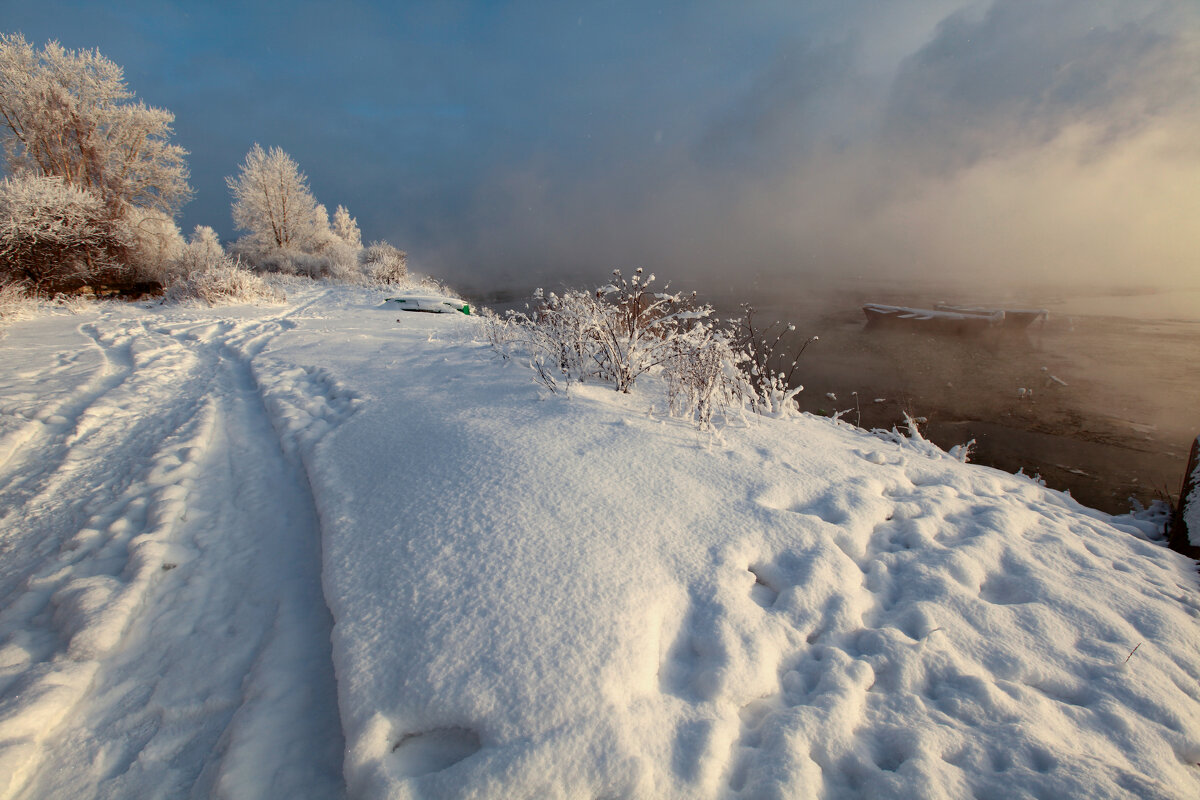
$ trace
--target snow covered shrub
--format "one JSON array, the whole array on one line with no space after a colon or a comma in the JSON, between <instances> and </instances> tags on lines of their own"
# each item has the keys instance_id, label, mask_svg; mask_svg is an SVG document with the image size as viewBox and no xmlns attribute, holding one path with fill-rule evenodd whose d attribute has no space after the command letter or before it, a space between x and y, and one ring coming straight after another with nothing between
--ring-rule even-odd
<instances>
[{"instance_id":1,"label":"snow covered shrub","mask_svg":"<svg viewBox=\"0 0 1200 800\"><path fill-rule=\"evenodd\" d=\"M786 373L775 370L771 357L785 332L795 331L791 325L767 338L753 326L752 311L740 327L734 323L722 324L712 318L712 307L697 303L695 295L652 291L653 275L644 276L640 269L627 279L614 270L612 282L596 291L567 290L560 294L535 292L536 306L526 314L484 318L487 340L506 358L515 350L523 350L540 382L555 392L568 389L572 383L598 380L610 383L619 391L628 393L640 375L661 370L671 414L692 417L701 428L711 428L715 418L747 406L759 413L776 415L798 413L794 398L804 387L788 385L798 357L815 336L803 343Z\"/></svg>"},{"instance_id":2,"label":"snow covered shrub","mask_svg":"<svg viewBox=\"0 0 1200 800\"><path fill-rule=\"evenodd\" d=\"M624 278L618 269L613 271L614 281L596 292L596 298L607 298L609 304L596 307L595 330L598 351L593 357L597 364L600 377L613 382L618 391L628 392L639 376L675 357L682 339L688 335L699 321L711 316L712 307L695 305L695 293L688 297L675 293L653 293L649 287L656 277L652 274L644 278L640 267L630 279Z\"/></svg>"},{"instance_id":3,"label":"snow covered shrub","mask_svg":"<svg viewBox=\"0 0 1200 800\"><path fill-rule=\"evenodd\" d=\"M126 225L113 218L98 195L56 177L24 174L0 180L0 279L28 282L33 292L46 293L73 291L85 286L121 283L130 278L129 255L135 244Z\"/></svg>"},{"instance_id":4,"label":"snow covered shrub","mask_svg":"<svg viewBox=\"0 0 1200 800\"><path fill-rule=\"evenodd\" d=\"M774 415L795 413L797 409L794 397L803 390L803 385L793 384L793 377L801 356L810 344L818 340L817 336L810 337L797 348L796 355L789 360L787 341L797 328L791 323L779 323L760 329L755 328L753 307L747 304L743 306L744 318L739 321L735 337L736 347L742 355L741 370L749 389L749 398L756 411Z\"/></svg>"},{"instance_id":5,"label":"snow covered shrub","mask_svg":"<svg viewBox=\"0 0 1200 800\"><path fill-rule=\"evenodd\" d=\"M250 265L259 272L301 276L316 279L331 277L340 278L346 275L345 264L337 259L336 254L324 253L314 253L291 250L269 249L264 251L246 247L244 241L237 241L231 249L234 257Z\"/></svg>"},{"instance_id":6,"label":"snow covered shrub","mask_svg":"<svg viewBox=\"0 0 1200 800\"><path fill-rule=\"evenodd\" d=\"M724 333L706 321L693 326L688 336L678 339L675 355L665 362L663 374L667 387L669 412L676 416L691 415L701 429L710 429L716 415L728 416L730 409L736 406L752 392L740 366L743 359L733 349Z\"/></svg>"},{"instance_id":7,"label":"snow covered shrub","mask_svg":"<svg viewBox=\"0 0 1200 800\"><path fill-rule=\"evenodd\" d=\"M297 258L301 254L297 251L289 251L265 247L254 241L249 237L244 237L230 244L229 255L238 261L260 272L293 275L300 273L296 263Z\"/></svg>"},{"instance_id":8,"label":"snow covered shrub","mask_svg":"<svg viewBox=\"0 0 1200 800\"><path fill-rule=\"evenodd\" d=\"M358 267L358 254L359 250L352 247L337 237L331 237L330 241L326 247L320 251L319 255L325 259L327 263L322 274L339 281L356 283L361 282L362 277Z\"/></svg>"},{"instance_id":9,"label":"snow covered shrub","mask_svg":"<svg viewBox=\"0 0 1200 800\"><path fill-rule=\"evenodd\" d=\"M482 322L486 342L504 359L508 359L511 355L511 349L514 344L523 341L523 330L522 325L525 317L510 311L503 316L497 314L489 308L481 307L477 314Z\"/></svg>"},{"instance_id":10,"label":"snow covered shrub","mask_svg":"<svg viewBox=\"0 0 1200 800\"><path fill-rule=\"evenodd\" d=\"M284 303L285 296L261 277L226 258L215 264L210 264L203 269L194 271L167 288L166 299L171 302L201 301L210 305L266 302L271 303Z\"/></svg>"},{"instance_id":11,"label":"snow covered shrub","mask_svg":"<svg viewBox=\"0 0 1200 800\"><path fill-rule=\"evenodd\" d=\"M138 283L164 285L170 281L176 263L185 251L187 244L173 219L156 210L131 207L126 212L122 220L127 232L126 238L130 245L128 257L132 280Z\"/></svg>"},{"instance_id":12,"label":"snow covered shrub","mask_svg":"<svg viewBox=\"0 0 1200 800\"><path fill-rule=\"evenodd\" d=\"M314 278L329 278L345 282L360 282L361 276L358 267L358 256L361 249L361 243L355 243L344 238L331 226L325 206L318 205L316 231L306 251L311 257L305 261L310 265L306 271ZM338 206L348 219L342 221L343 232L348 236L357 233L357 225L342 206Z\"/></svg>"},{"instance_id":13,"label":"snow covered shrub","mask_svg":"<svg viewBox=\"0 0 1200 800\"><path fill-rule=\"evenodd\" d=\"M376 241L359 251L359 259L362 271L368 280L381 284L400 284L407 278L407 254L384 241Z\"/></svg>"},{"instance_id":14,"label":"snow covered shrub","mask_svg":"<svg viewBox=\"0 0 1200 800\"><path fill-rule=\"evenodd\" d=\"M543 383L550 385L552 376L561 376L568 386L571 381L583 382L590 377L606 378L599 342L604 316L615 314L615 309L603 300L600 294L574 290L564 291L561 296L554 293L545 296L539 288L533 298L540 303L528 327L528 341L531 363Z\"/></svg>"},{"instance_id":15,"label":"snow covered shrub","mask_svg":"<svg viewBox=\"0 0 1200 800\"><path fill-rule=\"evenodd\" d=\"M628 393L640 376L661 368L667 389L668 405L674 415L691 415L703 429L711 426L716 414L725 414L751 391L738 366L742 359L733 346L730 337L711 320L712 308L695 302L695 295L651 291L654 275L644 276L640 269L627 279L614 270L612 282L596 291L567 290L560 294L537 292L534 296L537 305L527 314L512 314L503 320L493 315L485 320L487 335L492 345L506 357L512 349L523 349L540 382L555 392L568 389L572 383L596 380L611 383L617 391Z\"/></svg>"}]
</instances>

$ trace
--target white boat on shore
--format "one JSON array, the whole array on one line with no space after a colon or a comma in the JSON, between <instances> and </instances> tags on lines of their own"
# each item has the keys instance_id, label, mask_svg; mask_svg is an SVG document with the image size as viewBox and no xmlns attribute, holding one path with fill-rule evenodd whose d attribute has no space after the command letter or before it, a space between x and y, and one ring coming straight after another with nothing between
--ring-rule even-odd
<instances>
[{"instance_id":1,"label":"white boat on shore","mask_svg":"<svg viewBox=\"0 0 1200 800\"><path fill-rule=\"evenodd\" d=\"M448 313L457 312L466 315L471 315L470 304L460 298L438 295L429 295L407 294L400 296L388 298L384 302L399 306L401 310L430 313Z\"/></svg>"}]
</instances>

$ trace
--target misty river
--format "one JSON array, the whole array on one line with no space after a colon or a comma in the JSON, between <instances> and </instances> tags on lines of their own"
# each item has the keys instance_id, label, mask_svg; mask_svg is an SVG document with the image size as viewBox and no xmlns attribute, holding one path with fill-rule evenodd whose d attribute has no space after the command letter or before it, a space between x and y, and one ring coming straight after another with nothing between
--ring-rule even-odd
<instances>
[{"instance_id":1,"label":"misty river","mask_svg":"<svg viewBox=\"0 0 1200 800\"><path fill-rule=\"evenodd\" d=\"M1052 488L1067 489L1082 503L1116 514L1129 511L1131 496L1142 503L1177 497L1191 443L1200 429L1200 290L1161 292L1046 292L987 296L908 287L843 288L804 293L764 295L757 303L759 320L786 319L796 324L792 348L817 335L796 366L794 381L806 386L798 397L802 410L820 414L844 412L843 418L868 428L902 426L905 413L928 420L921 427L926 436L944 448L975 439L973 462L1039 476ZM1034 323L1024 335L943 336L917 329L865 329L864 302L932 308L935 303L1047 309L1048 320ZM720 304L724 316L736 312L736 304Z\"/></svg>"}]
</instances>

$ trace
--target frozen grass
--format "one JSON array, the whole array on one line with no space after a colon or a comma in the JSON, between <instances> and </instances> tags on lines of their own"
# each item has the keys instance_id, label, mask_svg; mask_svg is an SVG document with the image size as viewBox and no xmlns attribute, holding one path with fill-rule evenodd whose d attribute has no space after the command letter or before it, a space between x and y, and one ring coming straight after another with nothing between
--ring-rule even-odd
<instances>
[{"instance_id":1,"label":"frozen grass","mask_svg":"<svg viewBox=\"0 0 1200 800\"><path fill-rule=\"evenodd\" d=\"M259 303L283 303L286 299L284 292L269 283L260 276L233 264L220 264L204 270L191 272L167 289L165 297L166 301L178 303L193 301L201 301L211 306L224 304Z\"/></svg>"},{"instance_id":2,"label":"frozen grass","mask_svg":"<svg viewBox=\"0 0 1200 800\"><path fill-rule=\"evenodd\" d=\"M33 315L37 307L36 299L28 295L23 285L15 283L0 284L0 330L18 320L27 318Z\"/></svg>"}]
</instances>

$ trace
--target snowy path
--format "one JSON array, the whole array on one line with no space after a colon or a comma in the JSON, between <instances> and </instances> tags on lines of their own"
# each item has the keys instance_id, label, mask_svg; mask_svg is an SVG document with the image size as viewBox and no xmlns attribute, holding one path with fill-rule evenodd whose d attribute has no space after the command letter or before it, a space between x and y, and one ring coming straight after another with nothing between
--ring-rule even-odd
<instances>
[{"instance_id":1,"label":"snowy path","mask_svg":"<svg viewBox=\"0 0 1200 800\"><path fill-rule=\"evenodd\" d=\"M3 517L0 631L0 796L159 797L328 797L340 794L342 743L329 647L331 620L321 592L319 531L308 480L295 453L285 454L258 386L278 376L255 374L250 361L273 338L293 326L285 317L238 321L206 319L196 311L122 319L112 310L78 328L92 347L70 342L55 355L62 390L47 393L45 369L15 370L5 391L7 417L0 449L0 507ZM288 389L303 392L305 382L284 381ZM16 353L23 342L5 342Z\"/></svg>"}]
</instances>

